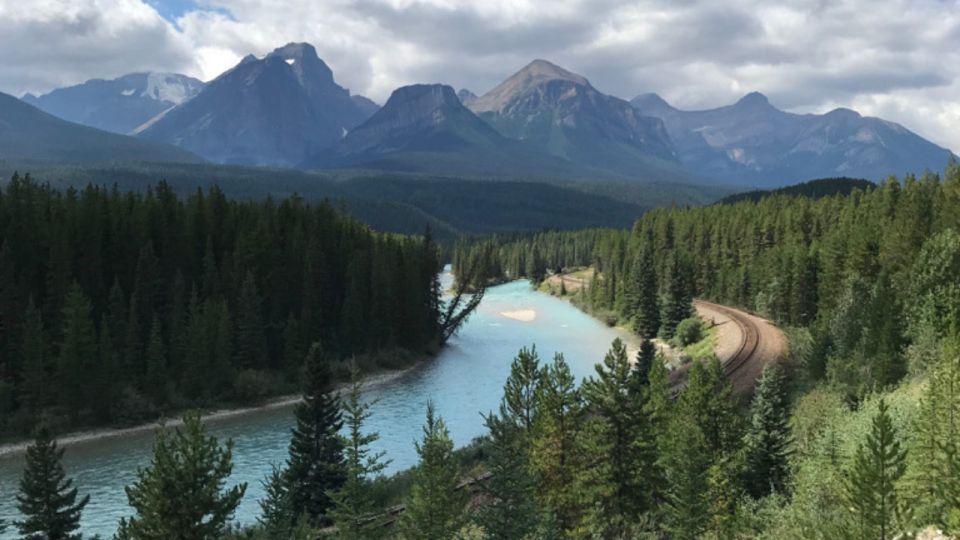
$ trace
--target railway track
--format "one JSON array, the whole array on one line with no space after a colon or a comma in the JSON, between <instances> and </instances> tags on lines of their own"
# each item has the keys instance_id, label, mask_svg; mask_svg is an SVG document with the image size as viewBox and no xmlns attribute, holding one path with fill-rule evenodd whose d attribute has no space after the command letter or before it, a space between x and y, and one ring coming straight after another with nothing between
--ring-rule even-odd
<instances>
[{"instance_id":1,"label":"railway track","mask_svg":"<svg viewBox=\"0 0 960 540\"><path fill-rule=\"evenodd\" d=\"M725 374L730 377L743 367L756 354L760 341L760 333L759 329L754 321L746 317L739 311L717 304L700 300L700 303L712 309L725 315L739 328L741 337L739 345L733 354L728 359L721 359Z\"/></svg>"}]
</instances>

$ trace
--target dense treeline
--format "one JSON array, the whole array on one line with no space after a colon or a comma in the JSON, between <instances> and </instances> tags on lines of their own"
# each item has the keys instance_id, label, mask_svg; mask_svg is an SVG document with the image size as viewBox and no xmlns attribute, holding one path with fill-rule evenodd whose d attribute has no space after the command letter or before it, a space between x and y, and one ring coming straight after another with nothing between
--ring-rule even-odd
<instances>
[{"instance_id":1,"label":"dense treeline","mask_svg":"<svg viewBox=\"0 0 960 540\"><path fill-rule=\"evenodd\" d=\"M324 172L203 164L110 163L106 164L13 163L0 159L0 178L6 181L17 169L31 171L34 178L60 189L82 188L89 184L111 186L115 184L123 191L144 191L162 179L181 197L216 186L230 198L261 199L270 196L280 199L298 194L310 203L329 199L348 213L379 231L406 234L421 234L426 224L431 225L438 240L451 243L462 234L490 234L506 231L533 231L551 228L570 230L591 227L628 227L639 213L652 206L669 204L675 200L692 204L709 203L726 194L729 190L683 185L653 186L641 184L628 187L601 183L553 183L523 180L509 181L423 175L348 171Z\"/></svg>"},{"instance_id":2,"label":"dense treeline","mask_svg":"<svg viewBox=\"0 0 960 540\"><path fill-rule=\"evenodd\" d=\"M807 366L813 379L828 377L845 387L851 398L898 382L907 371L921 372L933 361L937 344L960 319L960 166L952 162L943 180L933 174L898 182L894 178L867 192L855 190L849 195L816 199L778 194L758 201L691 209L660 209L649 212L637 221L632 231L596 230L567 233L545 233L510 241L489 240L462 246L454 256L457 262L482 265L493 278L530 277L535 281L566 268L592 266L598 271L581 298L587 307L634 326L659 314L667 335L677 321L670 309L685 297L695 295L762 313L785 325L811 328L814 351Z\"/></svg>"},{"instance_id":3,"label":"dense treeline","mask_svg":"<svg viewBox=\"0 0 960 540\"><path fill-rule=\"evenodd\" d=\"M789 195L813 198L820 198L838 195L848 195L854 190L869 191L877 185L869 180L844 177L836 178L825 178L809 181L772 190L756 190L732 194L720 199L716 204L731 204L748 200L755 202L772 195Z\"/></svg>"},{"instance_id":4,"label":"dense treeline","mask_svg":"<svg viewBox=\"0 0 960 540\"><path fill-rule=\"evenodd\" d=\"M518 239L485 241L459 246L457 260L483 264L498 278L529 276L537 280L550 273L591 265L597 271L572 298L587 308L634 327L640 334L668 333L677 299L695 295L765 314L787 328L791 349L787 362L789 394L767 388L784 384L760 381L748 420L733 454L689 451L674 462L669 447L659 449L666 488L686 497L664 497L657 507L668 511L663 527L675 537L840 538L898 538L932 526L956 535L960 530L960 432L956 424L960 403L960 166L951 162L943 178L932 174L887 181L873 189L818 199L777 194L754 201L696 209L657 209L640 218L631 232L593 231L542 234ZM686 449L705 449L702 436L669 428L658 434ZM690 519L677 521L671 516L679 508L687 508ZM676 411L683 395L670 407Z\"/></svg>"},{"instance_id":5,"label":"dense treeline","mask_svg":"<svg viewBox=\"0 0 960 540\"><path fill-rule=\"evenodd\" d=\"M155 416L160 411L210 403L248 401L296 385L299 370L312 343L319 342L335 360L356 355L383 361L420 354L441 341L438 251L429 238L378 234L352 219L344 218L328 204L308 204L298 198L252 202L230 200L216 187L180 198L163 182L139 194L90 186L82 190L59 191L16 175L0 194L0 431L25 433L41 418L68 425L123 423Z\"/></svg>"},{"instance_id":6,"label":"dense treeline","mask_svg":"<svg viewBox=\"0 0 960 540\"><path fill-rule=\"evenodd\" d=\"M306 539L310 538L432 540L479 539L797 538L864 538L891 540L933 525L955 533L960 527L960 468L956 467L960 436L954 417L960 406L960 340L949 340L916 407L905 406L903 393L891 395L896 404L872 397L853 413L831 405L828 390L818 389L801 399L790 417L787 387L781 369L771 366L763 371L747 415L742 415L718 361L694 362L686 385L674 396L663 360L647 350L631 362L622 343L616 340L594 374L578 386L561 354L543 363L534 349L524 349L514 358L499 411L485 415L488 432L470 469L458 459L445 424L428 403L423 437L416 445L421 460L403 484L402 506L386 511L378 488L396 481L377 478L386 457L369 449L379 435L363 428L372 404L360 402L359 385L343 398L332 387L327 362L315 347L309 356L303 403L297 408L288 461L268 478L259 524L239 530L228 526L247 485L226 486L232 469L231 442L222 445L206 434L198 416L187 415L183 427L159 432L153 461L125 491L134 514L122 520L117 538ZM63 454L43 431L29 451L17 501L22 518L13 524L26 539L30 533L62 538L76 530L87 497L79 498L60 462Z\"/></svg>"}]
</instances>

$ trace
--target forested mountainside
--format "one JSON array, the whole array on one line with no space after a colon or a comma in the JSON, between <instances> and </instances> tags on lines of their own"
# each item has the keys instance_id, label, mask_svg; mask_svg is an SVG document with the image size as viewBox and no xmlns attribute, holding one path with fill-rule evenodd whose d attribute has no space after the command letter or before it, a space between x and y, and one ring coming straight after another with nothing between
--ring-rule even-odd
<instances>
[{"instance_id":1,"label":"forested mountainside","mask_svg":"<svg viewBox=\"0 0 960 540\"><path fill-rule=\"evenodd\" d=\"M828 197L836 195L848 195L854 190L868 191L877 185L868 180L843 177L837 178L826 178L813 180L772 190L758 190L742 192L729 195L716 202L720 204L731 204L746 200L750 200L756 202L763 198L773 195L792 195L816 198Z\"/></svg>"},{"instance_id":2,"label":"forested mountainside","mask_svg":"<svg viewBox=\"0 0 960 540\"><path fill-rule=\"evenodd\" d=\"M438 253L430 238L379 234L339 213L328 203L309 204L300 199L245 201L229 199L216 186L179 198L165 182L137 193L94 187L61 191L15 176L0 194L0 433L27 433L41 416L56 426L129 423L155 417L159 412L199 405L257 400L297 384L301 363L311 343L320 343L331 361L354 356L370 359L362 369L418 356L439 343Z\"/></svg>"},{"instance_id":3,"label":"forested mountainside","mask_svg":"<svg viewBox=\"0 0 960 540\"><path fill-rule=\"evenodd\" d=\"M459 235L489 234L513 231L567 230L602 227L629 227L640 213L657 206L708 204L733 191L728 188L674 184L545 182L523 181L498 181L481 178L465 178L431 175L409 175L370 171L316 173L294 170L201 164L101 163L81 165L14 161L0 161L0 186L16 172L29 171L35 180L62 189L72 187L79 189L91 184L142 192L150 185L164 181L181 197L216 185L226 196L245 199L284 198L298 195L311 203L326 199L379 231L419 235L429 223L439 240L452 243Z\"/></svg>"},{"instance_id":4,"label":"forested mountainside","mask_svg":"<svg viewBox=\"0 0 960 540\"><path fill-rule=\"evenodd\" d=\"M759 200L694 209L659 209L642 216L632 231L602 230L545 234L462 244L455 255L459 266L481 265L496 279L528 276L537 281L549 273L588 265L597 270L586 286L570 297L581 306L647 336L672 337L679 321L690 315L689 300L695 296L756 311L786 327L791 341L787 387L771 392L761 380L746 426L726 421L715 403L688 410L684 404L695 374L667 417L694 414L659 433L656 469L661 472L666 491L653 512L634 522L640 531L665 529L675 537L820 538L892 538L931 526L955 533L960 531L960 472L955 463L960 440L954 419L960 407L960 364L958 326L960 313L960 166L952 162L942 179L934 174L887 181L871 190L820 198L774 194ZM725 448L701 443L744 432L742 441ZM689 451L679 456L670 450L670 441L680 441ZM583 492L567 487L557 495L577 499ZM750 479L757 470L764 471L761 489Z\"/></svg>"}]
</instances>

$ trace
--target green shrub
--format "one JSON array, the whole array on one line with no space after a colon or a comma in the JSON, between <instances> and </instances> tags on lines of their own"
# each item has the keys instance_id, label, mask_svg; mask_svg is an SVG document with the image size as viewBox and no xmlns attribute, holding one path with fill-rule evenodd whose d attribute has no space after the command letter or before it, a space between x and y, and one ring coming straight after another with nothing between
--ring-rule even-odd
<instances>
[{"instance_id":1,"label":"green shrub","mask_svg":"<svg viewBox=\"0 0 960 540\"><path fill-rule=\"evenodd\" d=\"M704 335L704 330L702 321L698 318L688 318L680 322L677 327L675 337L678 344L683 347L696 343L703 339Z\"/></svg>"}]
</instances>

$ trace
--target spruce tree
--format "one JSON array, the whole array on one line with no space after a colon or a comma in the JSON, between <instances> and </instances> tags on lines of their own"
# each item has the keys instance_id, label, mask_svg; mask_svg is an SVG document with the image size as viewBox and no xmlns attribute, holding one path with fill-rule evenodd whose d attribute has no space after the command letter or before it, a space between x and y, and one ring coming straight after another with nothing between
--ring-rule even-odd
<instances>
[{"instance_id":1,"label":"spruce tree","mask_svg":"<svg viewBox=\"0 0 960 540\"><path fill-rule=\"evenodd\" d=\"M221 537L246 491L246 483L224 489L232 470L232 440L222 447L214 436L208 436L198 413L189 413L183 417L183 425L173 430L162 428L157 432L152 462L148 467L139 470L134 484L125 488L128 502L134 511L132 518L122 518L117 536L122 540L212 539Z\"/></svg>"},{"instance_id":2,"label":"spruce tree","mask_svg":"<svg viewBox=\"0 0 960 540\"><path fill-rule=\"evenodd\" d=\"M161 333L161 326L158 319L154 317L149 336L146 352L146 360L147 366L144 387L154 404L159 406L165 404L167 397L167 361L165 348Z\"/></svg>"},{"instance_id":3,"label":"spruce tree","mask_svg":"<svg viewBox=\"0 0 960 540\"><path fill-rule=\"evenodd\" d=\"M789 477L788 461L791 442L786 394L782 371L777 366L766 366L763 371L751 405L750 422L744 442L746 457L746 470L745 487L752 496L756 498L784 491Z\"/></svg>"},{"instance_id":4,"label":"spruce tree","mask_svg":"<svg viewBox=\"0 0 960 540\"><path fill-rule=\"evenodd\" d=\"M482 527L486 537L495 540L509 540L525 538L537 529L539 513L535 498L536 490L536 480L530 468L528 445L529 438L522 426L511 420L505 406L501 404L500 415L489 414L484 417L490 440L486 465L491 477L481 486L486 499L477 516L477 523Z\"/></svg>"},{"instance_id":5,"label":"spruce tree","mask_svg":"<svg viewBox=\"0 0 960 540\"><path fill-rule=\"evenodd\" d=\"M256 519L263 527L268 538L289 538L297 521L297 517L294 513L290 497L287 478L285 472L282 468L274 466L270 474L262 483L265 493L265 498L260 501L261 515Z\"/></svg>"},{"instance_id":6,"label":"spruce tree","mask_svg":"<svg viewBox=\"0 0 960 540\"><path fill-rule=\"evenodd\" d=\"M338 537L344 540L364 540L377 537L377 522L372 519L375 508L371 491L371 480L385 469L389 462L384 460L384 452L372 452L370 446L378 440L380 436L376 433L363 433L364 423L370 418L372 404L362 402L360 397L361 383L354 383L343 406L348 435L344 439L345 455L345 480L341 489L332 495L334 506L330 513L338 532Z\"/></svg>"},{"instance_id":7,"label":"spruce tree","mask_svg":"<svg viewBox=\"0 0 960 540\"><path fill-rule=\"evenodd\" d=\"M266 344L264 332L263 318L261 312L261 300L252 271L248 270L241 286L236 311L236 366L243 369L264 369L268 367L266 363Z\"/></svg>"},{"instance_id":8,"label":"spruce tree","mask_svg":"<svg viewBox=\"0 0 960 540\"><path fill-rule=\"evenodd\" d=\"M885 402L882 398L878 405L878 410L872 421L871 430L865 441L861 443L846 474L845 488L846 496L852 512L851 527L859 533L859 538L885 540L893 538L901 532L898 528L904 509L899 500L897 482L904 474L906 467L906 450L901 447L899 437Z\"/></svg>"},{"instance_id":9,"label":"spruce tree","mask_svg":"<svg viewBox=\"0 0 960 540\"><path fill-rule=\"evenodd\" d=\"M920 409L914 428L914 435L910 453L910 467L908 473L914 494L913 502L918 523L933 524L953 530L960 529L960 523L956 523L960 510L960 337L952 334L941 346L940 359L931 372L928 385L920 401Z\"/></svg>"},{"instance_id":10,"label":"spruce tree","mask_svg":"<svg viewBox=\"0 0 960 540\"><path fill-rule=\"evenodd\" d=\"M661 326L661 310L655 263L651 246L647 244L641 252L638 262L635 267L635 279L633 285L636 289L637 300L636 305L636 311L633 317L634 328L638 334L647 339L655 338Z\"/></svg>"},{"instance_id":11,"label":"spruce tree","mask_svg":"<svg viewBox=\"0 0 960 540\"><path fill-rule=\"evenodd\" d=\"M88 408L89 403L86 399L93 368L96 364L97 349L96 344L96 336L91 318L91 305L78 284L74 283L67 295L63 310L63 328L57 377L61 405L73 418L77 418L82 410Z\"/></svg>"},{"instance_id":12,"label":"spruce tree","mask_svg":"<svg viewBox=\"0 0 960 540\"><path fill-rule=\"evenodd\" d=\"M629 524L638 522L639 516L651 507L649 479L655 456L655 449L652 445L647 418L644 412L642 396L631 391L634 375L624 343L617 338L601 364L595 365L596 377L587 379L581 387L593 417L593 431L587 439L588 452L596 461L585 480L594 506L599 509L593 519L602 524L604 536L627 537ZM599 530L595 524L593 531Z\"/></svg>"},{"instance_id":13,"label":"spruce tree","mask_svg":"<svg viewBox=\"0 0 960 540\"><path fill-rule=\"evenodd\" d=\"M25 322L21 335L21 362L21 375L20 400L31 414L35 416L50 404L51 396L49 385L49 368L46 355L43 325L40 312L36 307L31 297L24 318Z\"/></svg>"},{"instance_id":14,"label":"spruce tree","mask_svg":"<svg viewBox=\"0 0 960 540\"><path fill-rule=\"evenodd\" d=\"M631 375L633 380L634 391L637 392L648 385L651 370L655 362L658 362L656 347L650 339L644 338L641 342L639 350L637 351L636 358Z\"/></svg>"},{"instance_id":15,"label":"spruce tree","mask_svg":"<svg viewBox=\"0 0 960 540\"><path fill-rule=\"evenodd\" d=\"M580 443L585 413L582 397L571 371L562 354L557 353L552 363L546 367L540 387L539 407L532 446L532 467L538 479L538 499L545 511L554 515L558 526L565 531L572 531L578 524L582 515L582 506L579 494L572 489L584 463L584 457Z\"/></svg>"},{"instance_id":16,"label":"spruce tree","mask_svg":"<svg viewBox=\"0 0 960 540\"><path fill-rule=\"evenodd\" d=\"M17 496L17 506L24 519L15 523L22 538L29 540L69 540L78 539L82 536L76 532L80 526L81 511L89 503L89 495L77 500L77 488L73 487L72 479L67 478L61 462L65 450L58 447L50 432L44 425L38 429L34 443L27 449L26 464L20 482L20 492Z\"/></svg>"},{"instance_id":17,"label":"spruce tree","mask_svg":"<svg viewBox=\"0 0 960 540\"><path fill-rule=\"evenodd\" d=\"M542 373L537 352L535 346L529 349L522 348L511 364L511 370L504 387L504 402L506 415L504 419L508 418L515 422L527 433L532 430L538 407L538 390L542 376Z\"/></svg>"},{"instance_id":18,"label":"spruce tree","mask_svg":"<svg viewBox=\"0 0 960 540\"><path fill-rule=\"evenodd\" d=\"M345 480L343 445L339 432L343 424L339 401L334 388L328 358L318 342L311 347L305 362L303 400L295 409L296 424L292 432L286 471L292 507L295 515L305 514L314 524L328 524L330 520L327 514L332 505L330 493L340 490Z\"/></svg>"},{"instance_id":19,"label":"spruce tree","mask_svg":"<svg viewBox=\"0 0 960 540\"><path fill-rule=\"evenodd\" d=\"M709 499L709 477L712 454L702 431L686 414L678 414L670 419L667 429L660 441L660 458L667 484L663 510L666 529L675 538L697 538L706 530L711 518Z\"/></svg>"},{"instance_id":20,"label":"spruce tree","mask_svg":"<svg viewBox=\"0 0 960 540\"><path fill-rule=\"evenodd\" d=\"M663 313L660 332L661 336L668 339L672 338L678 324L692 315L693 311L692 305L693 291L693 286L688 267L677 253L671 256L667 277L665 302L663 306Z\"/></svg>"},{"instance_id":21,"label":"spruce tree","mask_svg":"<svg viewBox=\"0 0 960 540\"><path fill-rule=\"evenodd\" d=\"M443 420L435 415L433 404L428 402L422 441L415 445L420 459L416 469L404 512L401 516L398 529L399 537L405 540L450 540L465 523L464 512L467 500L467 491L458 488L460 480L460 469L454 451L453 443Z\"/></svg>"}]
</instances>

